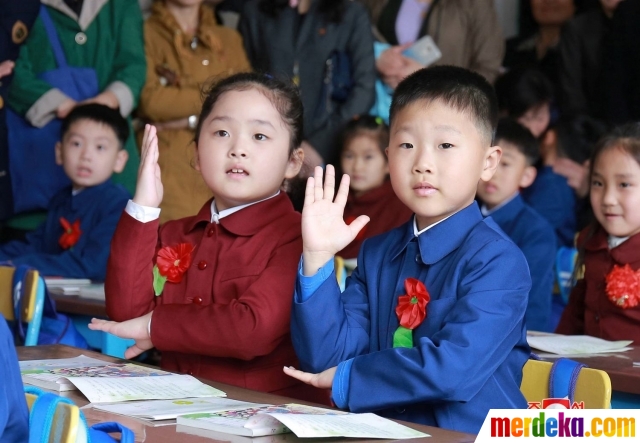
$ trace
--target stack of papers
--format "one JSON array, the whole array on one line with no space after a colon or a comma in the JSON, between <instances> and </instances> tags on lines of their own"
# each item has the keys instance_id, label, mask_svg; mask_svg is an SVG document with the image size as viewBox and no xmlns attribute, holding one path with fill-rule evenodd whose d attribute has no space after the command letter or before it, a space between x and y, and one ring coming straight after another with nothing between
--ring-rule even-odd
<instances>
[{"instance_id":1,"label":"stack of papers","mask_svg":"<svg viewBox=\"0 0 640 443\"><path fill-rule=\"evenodd\" d=\"M337 437L405 439L428 437L429 435L371 413L361 414L354 414L341 411L294 404L275 405L277 406L254 407L245 409L183 415L177 417L178 433L189 427L248 437L258 437L293 432L296 436L305 438L314 437Z\"/></svg>"},{"instance_id":2,"label":"stack of papers","mask_svg":"<svg viewBox=\"0 0 640 443\"><path fill-rule=\"evenodd\" d=\"M44 279L48 290L52 293L56 294L67 295L78 295L81 287L89 286L92 282L88 279L71 279L55 277L45 277Z\"/></svg>"},{"instance_id":3,"label":"stack of papers","mask_svg":"<svg viewBox=\"0 0 640 443\"><path fill-rule=\"evenodd\" d=\"M631 340L609 341L594 337L583 335L570 336L551 334L547 335L527 334L527 340L530 347L553 354L566 355L592 354L628 351L633 348L628 347L633 341Z\"/></svg>"},{"instance_id":4,"label":"stack of papers","mask_svg":"<svg viewBox=\"0 0 640 443\"><path fill-rule=\"evenodd\" d=\"M201 382L192 376L169 373L161 370L128 363L109 363L83 356L70 359L62 359L27 361L19 362L23 383L61 391L79 389L91 403L105 403L138 400L196 398L201 397L226 397L225 393Z\"/></svg>"}]
</instances>

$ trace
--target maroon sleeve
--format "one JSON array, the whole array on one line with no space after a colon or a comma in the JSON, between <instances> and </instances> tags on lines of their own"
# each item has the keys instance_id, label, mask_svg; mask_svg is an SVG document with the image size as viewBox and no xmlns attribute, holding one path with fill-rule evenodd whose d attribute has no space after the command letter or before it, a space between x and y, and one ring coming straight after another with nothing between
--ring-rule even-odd
<instances>
[{"instance_id":1,"label":"maroon sleeve","mask_svg":"<svg viewBox=\"0 0 640 443\"><path fill-rule=\"evenodd\" d=\"M153 259L157 251L159 220L146 223L139 222L124 211L112 239L110 255L108 260L105 287L107 316L114 321L124 321L142 316L153 310L156 304L156 298L153 292Z\"/></svg>"}]
</instances>

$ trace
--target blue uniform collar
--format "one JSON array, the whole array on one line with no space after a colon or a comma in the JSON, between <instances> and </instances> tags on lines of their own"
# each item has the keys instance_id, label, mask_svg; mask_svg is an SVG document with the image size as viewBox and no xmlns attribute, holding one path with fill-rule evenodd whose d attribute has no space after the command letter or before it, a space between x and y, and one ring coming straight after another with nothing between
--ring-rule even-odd
<instances>
[{"instance_id":1,"label":"blue uniform collar","mask_svg":"<svg viewBox=\"0 0 640 443\"><path fill-rule=\"evenodd\" d=\"M419 245L421 259L424 264L434 264L459 247L475 225L484 219L477 204L474 200L470 205L454 214L447 219L421 234L417 238ZM404 231L403 235L399 242L391 248L390 255L394 261L405 249L409 243L415 239L413 228L413 218L410 221L404 224L402 228Z\"/></svg>"},{"instance_id":2,"label":"blue uniform collar","mask_svg":"<svg viewBox=\"0 0 640 443\"><path fill-rule=\"evenodd\" d=\"M513 199L503 206L490 213L488 216L492 218L498 225L502 226L509 222L513 219L514 215L521 211L524 207L524 202L520 194L517 194Z\"/></svg>"},{"instance_id":3,"label":"blue uniform collar","mask_svg":"<svg viewBox=\"0 0 640 443\"><path fill-rule=\"evenodd\" d=\"M96 195L100 195L105 189L113 185L110 179L98 185L84 188L83 190L75 195L72 195L72 189L71 185L68 189L69 194L71 203L71 207L74 211L84 206L89 202L96 199Z\"/></svg>"}]
</instances>

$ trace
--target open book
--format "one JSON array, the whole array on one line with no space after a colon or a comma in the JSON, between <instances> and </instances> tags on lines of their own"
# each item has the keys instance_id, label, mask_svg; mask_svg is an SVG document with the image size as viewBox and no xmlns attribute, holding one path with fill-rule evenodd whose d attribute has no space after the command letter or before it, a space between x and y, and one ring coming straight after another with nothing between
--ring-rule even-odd
<instances>
[{"instance_id":1,"label":"open book","mask_svg":"<svg viewBox=\"0 0 640 443\"><path fill-rule=\"evenodd\" d=\"M577 335L571 336L552 334L541 334L530 331L527 335L528 344L533 348L550 353L569 356L572 355L620 352L627 351L631 349L628 345L632 344L632 340L609 341L595 337L583 335Z\"/></svg>"},{"instance_id":2,"label":"open book","mask_svg":"<svg viewBox=\"0 0 640 443\"><path fill-rule=\"evenodd\" d=\"M299 437L345 437L368 438L404 439L428 437L428 435L374 414L352 414L341 411L294 404L281 405L206 413L189 414L178 416L176 422L181 427L192 427L230 434L251 437L257 437L292 432Z\"/></svg>"},{"instance_id":3,"label":"open book","mask_svg":"<svg viewBox=\"0 0 640 443\"><path fill-rule=\"evenodd\" d=\"M23 382L44 388L62 391L77 389L81 391L91 403L101 403L137 400L193 398L202 397L226 397L225 393L201 382L192 376L174 374L157 369L128 363L108 363L103 361L81 356L77 358L30 361L19 362Z\"/></svg>"}]
</instances>

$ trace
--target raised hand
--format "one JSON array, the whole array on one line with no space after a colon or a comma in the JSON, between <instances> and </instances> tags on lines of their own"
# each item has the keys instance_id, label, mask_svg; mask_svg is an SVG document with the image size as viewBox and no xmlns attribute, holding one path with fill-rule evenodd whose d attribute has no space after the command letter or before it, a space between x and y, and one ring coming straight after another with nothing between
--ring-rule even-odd
<instances>
[{"instance_id":1,"label":"raised hand","mask_svg":"<svg viewBox=\"0 0 640 443\"><path fill-rule=\"evenodd\" d=\"M113 334L121 338L130 339L134 339L135 343L125 351L125 358L130 359L135 357L145 351L154 347L149 334L149 323L152 317L153 311L143 316L123 322L117 322L94 318L88 325L89 329L101 331Z\"/></svg>"},{"instance_id":2,"label":"raised hand","mask_svg":"<svg viewBox=\"0 0 640 443\"><path fill-rule=\"evenodd\" d=\"M133 201L139 205L153 207L159 207L163 196L163 187L161 179L161 172L158 163L159 152L157 135L155 126L146 124L142 143L140 167L139 168L136 189Z\"/></svg>"},{"instance_id":3,"label":"raised hand","mask_svg":"<svg viewBox=\"0 0 640 443\"><path fill-rule=\"evenodd\" d=\"M322 178L323 172L321 167L315 167L314 176L308 179L305 192L305 199L302 214L303 260L303 275L312 276L337 253L353 241L359 232L369 222L369 217L361 215L349 225L344 222L343 215L348 195L349 183L349 176L344 174L334 201L335 177L335 171L332 165L327 165L324 186Z\"/></svg>"}]
</instances>

